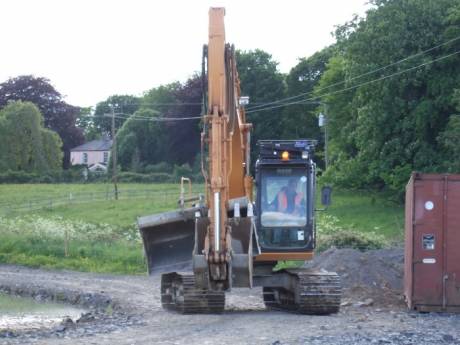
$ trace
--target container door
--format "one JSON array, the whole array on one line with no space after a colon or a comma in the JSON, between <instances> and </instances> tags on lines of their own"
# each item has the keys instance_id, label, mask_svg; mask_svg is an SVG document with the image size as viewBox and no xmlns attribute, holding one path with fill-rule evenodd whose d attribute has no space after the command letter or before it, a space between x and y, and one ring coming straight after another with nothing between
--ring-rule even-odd
<instances>
[{"instance_id":1,"label":"container door","mask_svg":"<svg viewBox=\"0 0 460 345\"><path fill-rule=\"evenodd\" d=\"M414 266L413 285L413 303L416 305L442 305L443 297L443 250L442 246L443 240L443 209L444 199L443 190L444 184L443 180L425 179L420 180L415 180L414 185L415 190L414 207L413 262Z\"/></svg>"},{"instance_id":2,"label":"container door","mask_svg":"<svg viewBox=\"0 0 460 345\"><path fill-rule=\"evenodd\" d=\"M446 269L445 273L446 283L446 304L449 306L460 306L460 180L448 180L447 197L447 206L446 229L446 239L445 243L446 249Z\"/></svg>"}]
</instances>

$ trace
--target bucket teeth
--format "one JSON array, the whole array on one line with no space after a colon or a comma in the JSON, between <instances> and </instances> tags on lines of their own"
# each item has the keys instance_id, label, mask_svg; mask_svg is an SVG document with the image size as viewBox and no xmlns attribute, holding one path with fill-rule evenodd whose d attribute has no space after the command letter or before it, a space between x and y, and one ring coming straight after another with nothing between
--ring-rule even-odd
<instances>
[{"instance_id":1,"label":"bucket teeth","mask_svg":"<svg viewBox=\"0 0 460 345\"><path fill-rule=\"evenodd\" d=\"M290 270L286 272L294 277L295 285L295 289L291 291L281 288L263 287L263 294L264 302L267 308L275 310L285 310L303 314L318 315L325 315L339 312L341 297L341 288L340 277L335 273L330 272L303 270Z\"/></svg>"},{"instance_id":2,"label":"bucket teeth","mask_svg":"<svg viewBox=\"0 0 460 345\"><path fill-rule=\"evenodd\" d=\"M162 275L161 284L161 302L164 309L178 312L184 314L222 313L225 308L225 293L222 291L212 291L205 289L197 288L195 285L195 279L193 274L181 273L169 273Z\"/></svg>"}]
</instances>

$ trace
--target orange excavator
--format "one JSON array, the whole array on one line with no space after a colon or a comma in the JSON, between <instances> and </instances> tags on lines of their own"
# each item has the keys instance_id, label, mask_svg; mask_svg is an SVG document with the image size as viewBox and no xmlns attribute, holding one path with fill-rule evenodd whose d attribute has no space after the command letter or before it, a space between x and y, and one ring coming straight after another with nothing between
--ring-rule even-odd
<instances>
[{"instance_id":1,"label":"orange excavator","mask_svg":"<svg viewBox=\"0 0 460 345\"><path fill-rule=\"evenodd\" d=\"M329 314L339 311L341 292L340 277L335 273L304 268L275 270L277 262L289 260L304 261L312 259L315 246L315 186L314 140L266 140L257 142L259 153L255 168L256 199L253 198L253 179L250 174L250 133L252 125L246 122L245 110L241 104L239 76L237 72L234 46L225 43L224 8L211 8L209 12L209 44L204 47L203 64L207 78L207 104L201 137L202 157L202 171L205 182L205 198L201 197L193 207L186 208L183 201L179 210L138 218L138 224L142 237L150 275L161 272L161 300L163 308L184 313L219 313L225 309L225 292L234 287L262 287L264 302L268 308L286 310L307 314ZM329 190L325 188L322 200L329 200ZM179 272L192 266L192 273Z\"/></svg>"}]
</instances>

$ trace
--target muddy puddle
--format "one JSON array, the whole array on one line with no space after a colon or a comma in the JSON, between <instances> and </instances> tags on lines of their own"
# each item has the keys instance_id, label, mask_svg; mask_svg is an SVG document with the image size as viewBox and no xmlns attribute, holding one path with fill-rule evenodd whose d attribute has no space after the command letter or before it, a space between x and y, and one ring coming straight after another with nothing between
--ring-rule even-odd
<instances>
[{"instance_id":1,"label":"muddy puddle","mask_svg":"<svg viewBox=\"0 0 460 345\"><path fill-rule=\"evenodd\" d=\"M60 323L65 319L69 318L75 321L85 312L85 310L62 304L47 302L38 302L31 298L16 297L0 293L0 331L4 329L15 330L35 329L47 327L52 327Z\"/></svg>"}]
</instances>

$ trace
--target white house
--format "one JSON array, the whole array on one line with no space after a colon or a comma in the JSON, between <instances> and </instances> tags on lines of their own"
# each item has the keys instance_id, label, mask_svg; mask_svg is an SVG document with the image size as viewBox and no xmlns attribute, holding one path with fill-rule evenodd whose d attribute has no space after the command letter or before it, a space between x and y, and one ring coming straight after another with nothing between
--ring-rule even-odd
<instances>
[{"instance_id":1,"label":"white house","mask_svg":"<svg viewBox=\"0 0 460 345\"><path fill-rule=\"evenodd\" d=\"M107 165L110 157L110 153L112 145L112 140L108 139L103 139L99 140L94 140L86 143L74 148L70 152L70 159L71 165L86 165L90 171L93 167L97 167L99 171L103 167L107 170Z\"/></svg>"}]
</instances>

